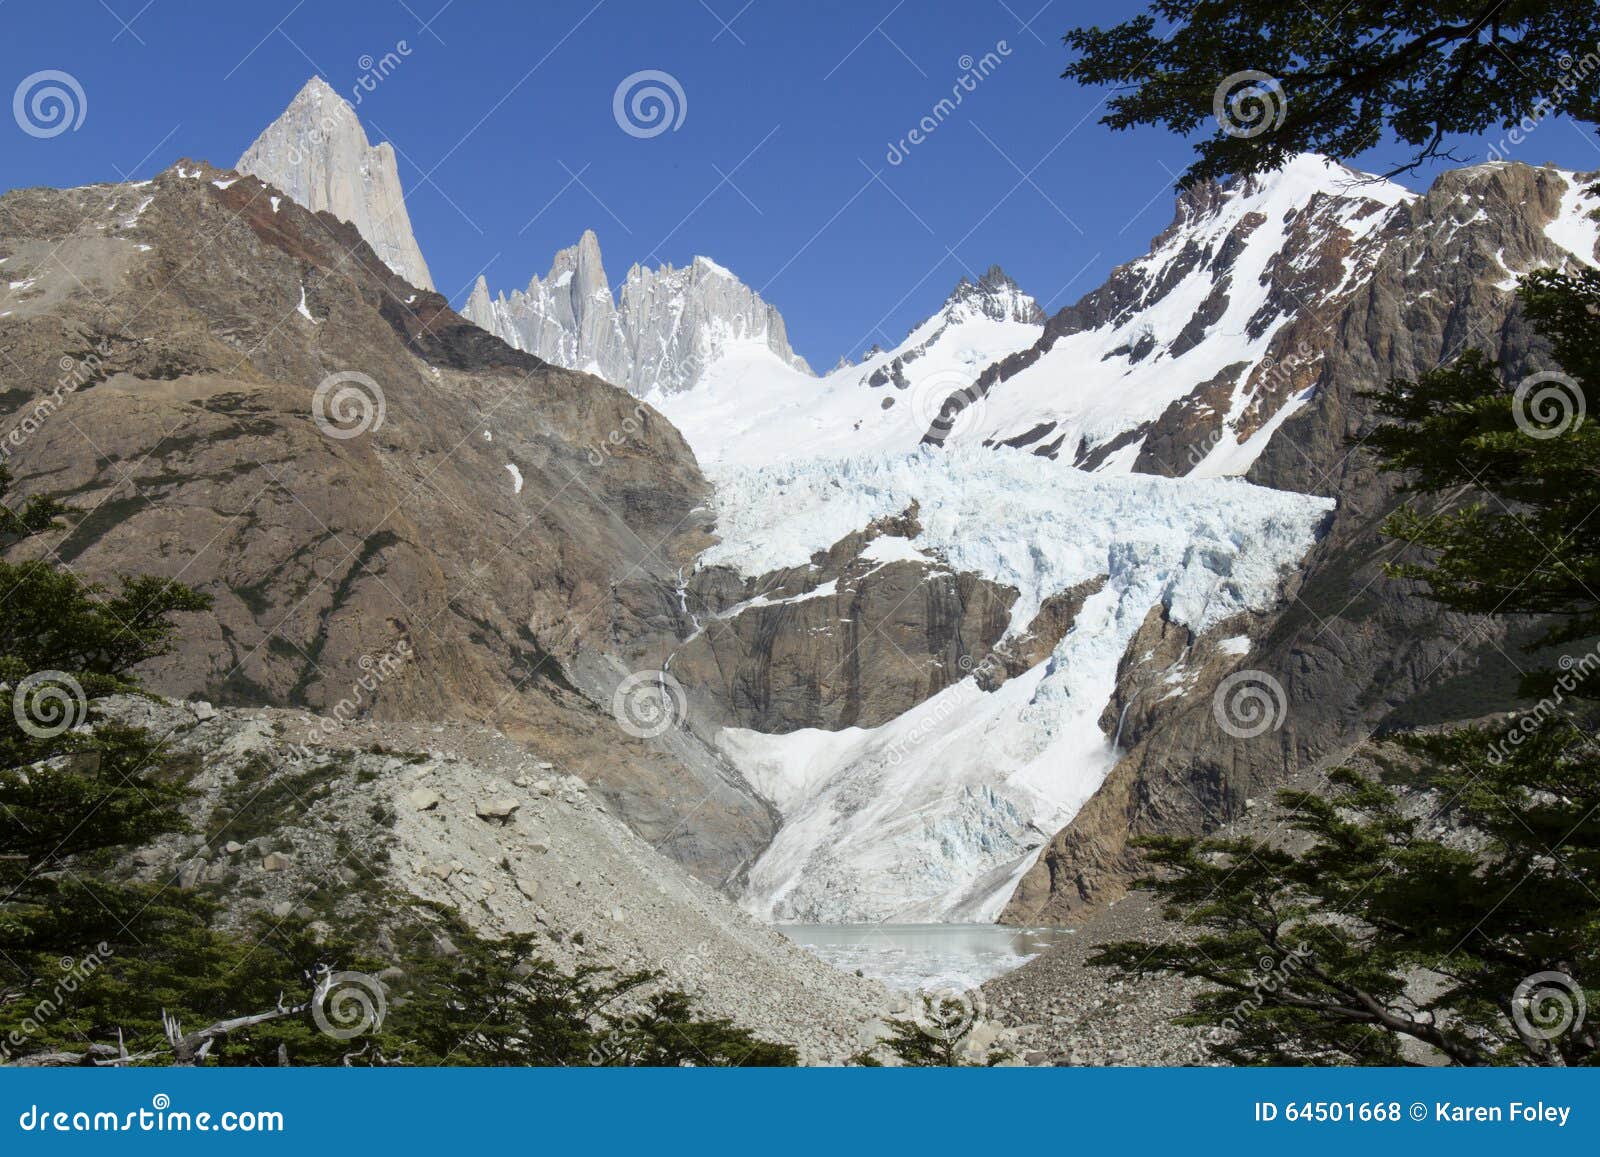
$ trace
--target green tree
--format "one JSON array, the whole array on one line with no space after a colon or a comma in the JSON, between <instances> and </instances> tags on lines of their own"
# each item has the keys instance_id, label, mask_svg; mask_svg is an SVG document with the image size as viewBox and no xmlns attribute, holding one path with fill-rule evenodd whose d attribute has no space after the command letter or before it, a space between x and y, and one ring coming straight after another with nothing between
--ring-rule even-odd
<instances>
[{"instance_id":1,"label":"green tree","mask_svg":"<svg viewBox=\"0 0 1600 1157\"><path fill-rule=\"evenodd\" d=\"M245 939L217 930L212 901L166 884L142 885L120 881L110 869L119 855L188 828L180 807L191 795L159 735L94 716L92 701L101 695L138 690L134 667L171 649L177 613L205 610L211 600L182 584L150 576L122 577L112 593L43 559L0 561L0 897L0 1059L59 1051L113 1059L119 1039L130 1054L173 1059L165 1014L190 1035L246 1010L277 1010L280 999L303 1002L327 953L292 923ZM12 476L0 466L0 550L44 533L75 512L43 495L13 506L8 500ZM259 1063L266 1057L243 1030L210 1041L206 1057Z\"/></svg>"},{"instance_id":2,"label":"green tree","mask_svg":"<svg viewBox=\"0 0 1600 1157\"><path fill-rule=\"evenodd\" d=\"M910 1018L892 1017L884 1018L889 1031L875 1046L852 1057L852 1063L866 1067L879 1067L882 1063L874 1054L876 1047L885 1049L904 1067L995 1067L1012 1058L1013 1053L993 1045L978 1059L973 1059L972 1036L980 1021L975 994L944 989L918 991L916 1015Z\"/></svg>"},{"instance_id":3,"label":"green tree","mask_svg":"<svg viewBox=\"0 0 1600 1157\"><path fill-rule=\"evenodd\" d=\"M1557 369L1507 380L1493 363L1474 350L1415 386L1404 384L1377 397L1379 415L1387 420L1368 437L1386 470L1406 472L1409 490L1445 496L1469 489L1473 500L1450 512L1411 505L1395 515L1384 528L1391 536L1429 548L1435 557L1427 563L1396 568L1397 575L1423 581L1436 599L1458 610L1487 614L1551 616L1552 626L1540 642L1555 645L1600 634L1600 548L1589 518L1600 505L1600 423L1586 415L1590 400L1600 403L1600 271L1588 270L1572 275L1532 272L1518 290L1523 312L1549 342ZM1551 681L1548 673L1534 676L1524 689L1541 694ZM1584 683L1579 691L1600 698L1600 686Z\"/></svg>"},{"instance_id":4,"label":"green tree","mask_svg":"<svg viewBox=\"0 0 1600 1157\"><path fill-rule=\"evenodd\" d=\"M178 805L186 795L181 786L164 777L159 742L141 730L108 723L84 731L90 696L134 688L130 667L169 648L172 614L210 605L204 596L165 580L125 579L114 598L44 560L0 563L0 808L0 960L68 956L108 938L126 944L129 930L112 887L103 900L75 868L88 858L183 827ZM0 548L51 528L68 509L48 498L34 498L18 509L6 502L11 478L0 468Z\"/></svg>"},{"instance_id":5,"label":"green tree","mask_svg":"<svg viewBox=\"0 0 1600 1157\"><path fill-rule=\"evenodd\" d=\"M1432 548L1432 561L1395 567L1394 574L1424 581L1431 597L1453 609L1541 619L1552 626L1533 647L1585 640L1586 646L1525 683L1544 700L1502 726L1388 737L1379 743L1376 775L1345 768L1332 775L1332 794L1279 793L1305 849L1267 840L1164 838L1142 841L1155 873L1145 881L1187 931L1177 942L1107 944L1091 962L1133 974L1172 973L1212 983L1182 1022L1212 1028L1209 1044L1221 1058L1248 1063L1400 1063L1408 1039L1453 1064L1600 1064L1600 1000L1600 747L1593 738L1600 658L1593 639L1600 626L1600 544L1589 524L1600 503L1600 433L1582 414L1600 386L1600 273L1532 275L1521 294L1524 309L1564 369L1512 383L1475 353L1412 382L1395 382L1377 398L1383 423L1370 439L1385 469L1405 472L1410 490L1428 499L1470 497L1442 510L1408 505L1390 519L1386 531ZM1454 830L1443 832L1406 789L1427 788ZM1536 389L1551 387L1556 395L1537 403Z\"/></svg>"},{"instance_id":6,"label":"green tree","mask_svg":"<svg viewBox=\"0 0 1600 1157\"><path fill-rule=\"evenodd\" d=\"M1160 0L1132 19L1110 28L1076 28L1064 40L1076 54L1063 75L1086 86L1116 85L1101 122L1117 130L1157 123L1183 135L1206 131L1185 181L1275 170L1292 154L1310 150L1345 158L1371 150L1392 136L1414 153L1392 172L1406 171L1448 152L1452 134L1478 135L1561 112L1590 124L1600 121L1600 70L1584 64L1600 47L1600 9L1590 0L1444 0L1427 4L1260 0Z\"/></svg>"},{"instance_id":7,"label":"green tree","mask_svg":"<svg viewBox=\"0 0 1600 1157\"><path fill-rule=\"evenodd\" d=\"M692 997L677 990L648 991L659 984L660 975L650 971L619 973L604 967L582 966L569 974L539 954L533 935L513 935L492 941L473 934L448 913L435 913L442 919L452 951L420 960L400 1005L385 1030L389 1052L413 1063L492 1066L792 1066L799 1062L794 1049L762 1040L724 1019L698 1017Z\"/></svg>"},{"instance_id":8,"label":"green tree","mask_svg":"<svg viewBox=\"0 0 1600 1157\"><path fill-rule=\"evenodd\" d=\"M568 974L538 955L530 935L491 941L474 934L455 915L382 892L374 897L375 919L411 948L385 963L340 935L314 935L306 922L291 916L229 930L214 898L166 883L131 884L116 875L118 858L163 836L186 831L187 763L170 755L163 737L98 716L96 697L139 690L134 667L171 649L177 613L207 610L211 600L181 584L151 577L122 577L114 594L44 560L0 563L0 1061L24 1058L34 1063L181 1064L794 1065L794 1049L760 1039L725 1019L700 1017L689 995L661 987L659 974L582 967ZM0 551L43 532L74 512L48 497L7 505L11 477L0 466Z\"/></svg>"}]
</instances>

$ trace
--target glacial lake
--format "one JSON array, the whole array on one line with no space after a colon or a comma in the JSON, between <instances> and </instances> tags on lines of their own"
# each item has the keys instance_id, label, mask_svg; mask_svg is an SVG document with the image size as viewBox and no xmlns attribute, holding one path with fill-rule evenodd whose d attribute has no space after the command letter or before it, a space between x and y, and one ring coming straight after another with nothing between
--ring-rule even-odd
<instances>
[{"instance_id":1,"label":"glacial lake","mask_svg":"<svg viewBox=\"0 0 1600 1157\"><path fill-rule=\"evenodd\" d=\"M895 989L913 991L925 986L966 986L982 982L1015 969L1073 934L1070 930L1051 928L1017 928L994 925L960 924L859 924L851 925L777 925L779 931L832 966L848 972L858 971Z\"/></svg>"}]
</instances>

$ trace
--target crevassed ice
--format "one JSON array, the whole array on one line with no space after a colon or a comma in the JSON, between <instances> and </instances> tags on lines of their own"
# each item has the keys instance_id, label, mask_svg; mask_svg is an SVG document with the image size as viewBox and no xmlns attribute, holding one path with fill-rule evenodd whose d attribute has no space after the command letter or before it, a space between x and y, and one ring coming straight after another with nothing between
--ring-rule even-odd
<instances>
[{"instance_id":1,"label":"crevassed ice","mask_svg":"<svg viewBox=\"0 0 1600 1157\"><path fill-rule=\"evenodd\" d=\"M919 503L923 533L906 545L1020 590L1010 630L1023 631L1045 598L1101 574L1108 578L1047 662L987 694L969 677L881 727L771 735L730 728L720 738L729 757L783 815L781 831L752 869L744 904L764 918L795 922L993 920L1041 846L1097 790L1115 755L1097 722L1114 688L1118 662L1149 610L1162 604L1173 618L1201 632L1245 610L1263 610L1277 598L1282 571L1305 554L1332 500L1269 490L1238 481L1085 474L1023 453L966 448L720 469L717 473L720 542L704 558L752 574L805 562L812 554L872 520Z\"/></svg>"}]
</instances>

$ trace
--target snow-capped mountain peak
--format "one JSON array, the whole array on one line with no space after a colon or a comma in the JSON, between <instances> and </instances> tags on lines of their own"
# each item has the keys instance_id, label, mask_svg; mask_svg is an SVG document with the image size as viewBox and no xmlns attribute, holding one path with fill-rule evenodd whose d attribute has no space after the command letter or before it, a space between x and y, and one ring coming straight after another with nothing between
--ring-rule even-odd
<instances>
[{"instance_id":1,"label":"snow-capped mountain peak","mask_svg":"<svg viewBox=\"0 0 1600 1157\"><path fill-rule=\"evenodd\" d=\"M651 392L648 397L682 431L702 462L714 467L875 452L912 450L940 415L941 406L951 393L971 386L986 367L1034 344L1044 331L1044 311L1001 268L994 266L975 280L963 276L939 309L911 330L904 342L888 352L874 346L858 364L844 359L820 381L763 350L746 347L713 363L692 390Z\"/></svg>"},{"instance_id":2,"label":"snow-capped mountain peak","mask_svg":"<svg viewBox=\"0 0 1600 1157\"><path fill-rule=\"evenodd\" d=\"M1021 290L1015 281L998 265L993 265L975 282L963 275L947 300L942 312L947 321L956 322L972 317L986 317L996 321L1014 321L1039 325L1044 325L1046 315L1035 299Z\"/></svg>"},{"instance_id":3,"label":"snow-capped mountain peak","mask_svg":"<svg viewBox=\"0 0 1600 1157\"><path fill-rule=\"evenodd\" d=\"M938 444L979 443L1022 450L1090 469L1143 470L1160 473L1242 473L1278 426L1305 401L1315 359L1303 351L1320 318L1363 284L1382 249L1382 229L1416 196L1397 184L1357 172L1319 156L1305 153L1273 173L1225 185L1207 181L1180 192L1171 224L1154 239L1147 254L1116 269L1104 285L1051 318L1037 344L1009 365L991 367L970 390L948 397L925 441Z\"/></svg>"},{"instance_id":4,"label":"snow-capped mountain peak","mask_svg":"<svg viewBox=\"0 0 1600 1157\"><path fill-rule=\"evenodd\" d=\"M293 99L282 115L262 132L241 157L234 167L280 189L296 202L315 212L324 210L355 226L382 261L412 284L431 291L434 287L427 265L412 232L392 147L386 142L371 146L353 107L320 77L313 76Z\"/></svg>"},{"instance_id":5,"label":"snow-capped mountain peak","mask_svg":"<svg viewBox=\"0 0 1600 1157\"><path fill-rule=\"evenodd\" d=\"M463 309L464 316L513 345L553 363L594 373L638 395L678 393L693 388L719 359L736 351L758 349L783 368L809 378L809 365L791 349L782 315L725 267L700 255L684 268L631 266L615 298L605 272L599 242L593 231L586 231L576 245L557 252L547 276L531 278L526 289L492 297L482 277Z\"/></svg>"}]
</instances>

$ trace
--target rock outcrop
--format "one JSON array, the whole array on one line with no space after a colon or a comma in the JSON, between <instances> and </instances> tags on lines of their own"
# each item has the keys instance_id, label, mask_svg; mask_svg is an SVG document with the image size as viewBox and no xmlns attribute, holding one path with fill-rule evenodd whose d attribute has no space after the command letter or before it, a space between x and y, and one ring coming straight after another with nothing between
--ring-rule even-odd
<instances>
[{"instance_id":1,"label":"rock outcrop","mask_svg":"<svg viewBox=\"0 0 1600 1157\"><path fill-rule=\"evenodd\" d=\"M742 581L725 567L706 568L693 578L694 602L703 607L694 634L669 658L672 673L708 694L718 722L765 733L787 733L803 728L875 727L890 721L965 677L970 655L988 655L1006 631L1018 592L969 572L958 574L936 561L886 560L870 556L866 546L882 537L901 542L920 533L914 510L876 523L816 555L809 565Z\"/></svg>"},{"instance_id":2,"label":"rock outcrop","mask_svg":"<svg viewBox=\"0 0 1600 1157\"><path fill-rule=\"evenodd\" d=\"M807 1064L840 1064L876 1039L891 998L879 985L830 967L658 854L612 814L603 795L579 777L551 769L561 755L473 724L424 725L365 721L348 723L295 711L226 708L199 721L189 704L121 696L95 703L96 712L171 736L176 760L198 769L186 809L192 828L131 856L122 868L136 880L173 882L217 896L228 924L247 929L252 918L300 912L318 930L362 928L378 961L409 930L389 927L416 901L450 908L483 935L532 934L539 954L565 970L588 967L661 972L664 984L691 994L703 1015L725 1017L769 1040L794 1044ZM505 802L492 822L481 819L485 795Z\"/></svg>"},{"instance_id":3,"label":"rock outcrop","mask_svg":"<svg viewBox=\"0 0 1600 1157\"><path fill-rule=\"evenodd\" d=\"M280 117L269 126L242 155L234 168L273 186L313 212L325 211L352 225L390 269L414 286L434 290L429 270L412 232L392 146L386 142L371 146L353 108L319 76L311 78Z\"/></svg>"}]
</instances>

